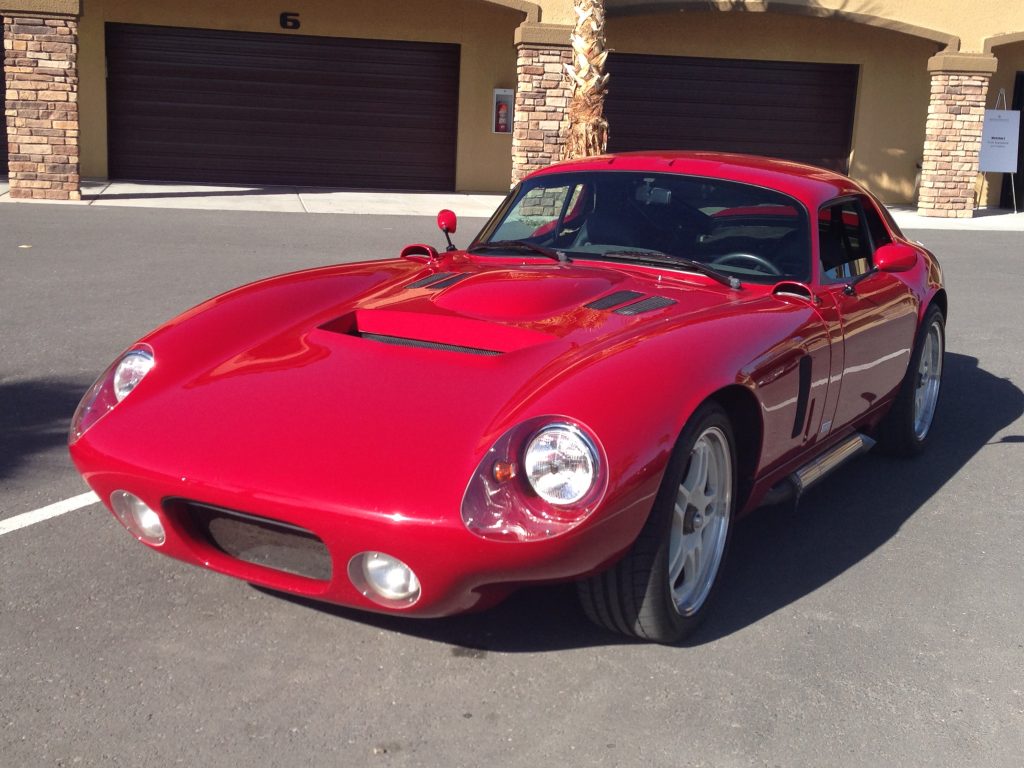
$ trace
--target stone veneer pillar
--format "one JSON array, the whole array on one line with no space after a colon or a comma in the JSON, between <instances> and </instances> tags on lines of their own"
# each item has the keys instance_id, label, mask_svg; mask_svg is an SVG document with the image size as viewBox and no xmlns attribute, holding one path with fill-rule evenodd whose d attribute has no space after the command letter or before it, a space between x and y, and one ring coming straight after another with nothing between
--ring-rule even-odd
<instances>
[{"instance_id":1,"label":"stone veneer pillar","mask_svg":"<svg viewBox=\"0 0 1024 768\"><path fill-rule=\"evenodd\" d=\"M4 71L10 193L11 198L33 199L80 200L77 44L77 20L15 16L3 18Z\"/></svg>"},{"instance_id":2,"label":"stone veneer pillar","mask_svg":"<svg viewBox=\"0 0 1024 768\"><path fill-rule=\"evenodd\" d=\"M929 60L928 67L931 77L931 94L927 118L918 206L918 211L922 216L964 218L973 216L985 108L989 81L996 68L997 61L992 55L940 53Z\"/></svg>"},{"instance_id":3,"label":"stone veneer pillar","mask_svg":"<svg viewBox=\"0 0 1024 768\"><path fill-rule=\"evenodd\" d=\"M568 107L570 92L565 73L565 65L572 62L569 38L572 30L570 26L530 23L525 23L516 29L515 38L517 49L517 85L514 110L512 151L513 159L512 184L516 183L531 171L544 167L561 159L568 123Z\"/></svg>"}]
</instances>

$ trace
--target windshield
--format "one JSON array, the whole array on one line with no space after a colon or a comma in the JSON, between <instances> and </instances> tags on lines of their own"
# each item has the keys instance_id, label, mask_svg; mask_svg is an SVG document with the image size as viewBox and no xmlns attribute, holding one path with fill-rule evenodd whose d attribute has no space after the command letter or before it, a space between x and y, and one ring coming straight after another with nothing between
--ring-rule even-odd
<instances>
[{"instance_id":1,"label":"windshield","mask_svg":"<svg viewBox=\"0 0 1024 768\"><path fill-rule=\"evenodd\" d=\"M527 180L514 190L471 247L489 255L515 252L528 244L564 254L569 258L607 258L619 261L657 256L679 259L681 269L686 269L685 260L693 261L744 281L773 282L783 279L805 281L810 278L811 251L806 210L797 200L778 192L737 182L675 174L611 171L543 175Z\"/></svg>"}]
</instances>

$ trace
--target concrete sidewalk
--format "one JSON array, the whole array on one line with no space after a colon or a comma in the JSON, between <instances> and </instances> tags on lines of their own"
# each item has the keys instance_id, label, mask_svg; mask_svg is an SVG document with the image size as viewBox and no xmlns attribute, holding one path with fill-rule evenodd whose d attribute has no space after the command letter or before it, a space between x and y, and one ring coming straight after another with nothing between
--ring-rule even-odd
<instances>
[{"instance_id":1,"label":"concrete sidewalk","mask_svg":"<svg viewBox=\"0 0 1024 768\"><path fill-rule=\"evenodd\" d=\"M504 196L494 194L426 193L349 191L329 188L299 187L90 181L82 181L82 201L32 201L46 204L145 207L239 211L434 216L443 208L453 208L458 215L468 217L490 217ZM0 202L10 201L7 179L0 178Z\"/></svg>"},{"instance_id":2,"label":"concrete sidewalk","mask_svg":"<svg viewBox=\"0 0 1024 768\"><path fill-rule=\"evenodd\" d=\"M489 217L504 197L500 194L378 192L374 191L350 191L328 188L297 187L90 181L82 181L82 201L59 204L271 212L433 216L442 208L450 208L463 217ZM950 219L919 216L914 208L896 205L890 209L900 226L909 230L1024 231L1024 214L997 209L981 209L970 219ZM0 202L10 201L7 180L0 177Z\"/></svg>"}]
</instances>

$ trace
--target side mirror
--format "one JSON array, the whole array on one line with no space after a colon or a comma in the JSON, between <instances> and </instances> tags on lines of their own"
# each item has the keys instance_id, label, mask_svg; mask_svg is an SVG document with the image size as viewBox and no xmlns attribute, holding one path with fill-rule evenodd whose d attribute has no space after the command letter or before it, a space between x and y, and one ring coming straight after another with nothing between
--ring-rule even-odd
<instances>
[{"instance_id":1,"label":"side mirror","mask_svg":"<svg viewBox=\"0 0 1024 768\"><path fill-rule=\"evenodd\" d=\"M457 218L455 212L445 209L440 211L437 217L437 225L442 232L453 234L457 231Z\"/></svg>"},{"instance_id":2,"label":"side mirror","mask_svg":"<svg viewBox=\"0 0 1024 768\"><path fill-rule=\"evenodd\" d=\"M450 235L456 232L457 226L457 219L456 215L452 210L444 209L439 212L437 219L437 224L439 228L445 235L447 242L447 251L452 251L457 249L452 242Z\"/></svg>"},{"instance_id":3,"label":"side mirror","mask_svg":"<svg viewBox=\"0 0 1024 768\"><path fill-rule=\"evenodd\" d=\"M918 258L918 252L910 246L903 244L888 244L879 248L874 255L874 265L878 271L894 273L908 271L916 265Z\"/></svg>"}]
</instances>

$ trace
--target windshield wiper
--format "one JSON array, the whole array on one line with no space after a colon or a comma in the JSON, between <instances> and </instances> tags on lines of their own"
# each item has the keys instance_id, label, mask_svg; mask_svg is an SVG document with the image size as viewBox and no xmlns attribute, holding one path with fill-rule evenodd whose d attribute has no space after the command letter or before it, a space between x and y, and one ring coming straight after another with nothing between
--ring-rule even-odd
<instances>
[{"instance_id":1,"label":"windshield wiper","mask_svg":"<svg viewBox=\"0 0 1024 768\"><path fill-rule=\"evenodd\" d=\"M723 273L701 262L683 257L672 256L658 251L644 250L619 250L598 255L594 258L635 263L643 263L653 265L665 265L692 271L710 277L725 286L738 291L741 287L741 283L738 278Z\"/></svg>"},{"instance_id":2,"label":"windshield wiper","mask_svg":"<svg viewBox=\"0 0 1024 768\"><path fill-rule=\"evenodd\" d=\"M531 251L562 263L568 263L570 260L566 253L523 240L501 240L474 244L469 247L468 251L508 249L525 250Z\"/></svg>"}]
</instances>

